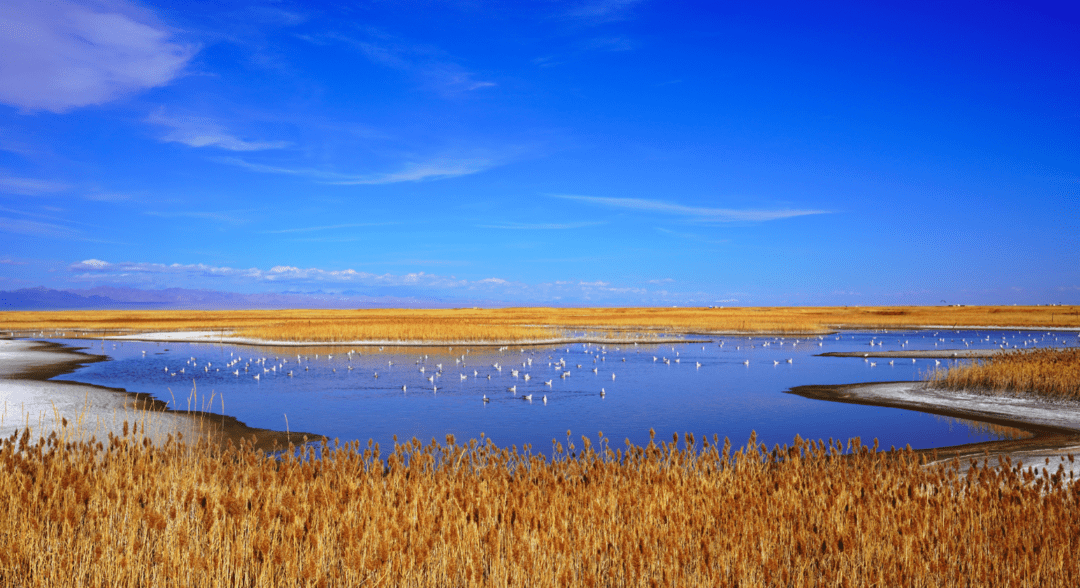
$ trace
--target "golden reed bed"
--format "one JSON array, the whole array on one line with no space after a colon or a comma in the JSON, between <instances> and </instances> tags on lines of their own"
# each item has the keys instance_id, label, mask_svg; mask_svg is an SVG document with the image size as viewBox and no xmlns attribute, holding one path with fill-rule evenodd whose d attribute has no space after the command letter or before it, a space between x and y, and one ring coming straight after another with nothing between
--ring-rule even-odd
<instances>
[{"instance_id":1,"label":"golden reed bed","mask_svg":"<svg viewBox=\"0 0 1080 588\"><path fill-rule=\"evenodd\" d=\"M979 389L1022 394L1031 393L1058 399L1080 399L1080 349L1073 348L1060 350L1049 349L1029 350L1019 350L966 364L952 367L947 370L938 369L928 375L928 379L933 386L957 390Z\"/></svg>"},{"instance_id":2,"label":"golden reed bed","mask_svg":"<svg viewBox=\"0 0 1080 588\"><path fill-rule=\"evenodd\" d=\"M1033 464L1047 474L1039 477L1015 464L970 469L962 476L954 465L922 467L922 459L909 451L885 452L858 446L843 456L841 444L795 440L793 446L770 450L751 439L746 448L730 455L727 444L693 439L612 450L603 437L559 446L552 460L473 441L466 445L405 443L386 456L357 444L323 449L323 459L271 458L246 446L224 450L206 443L154 446L126 433L92 445L10 438L0 445L0 586L223 586L536 586L540 587L613 586L1078 586L1080 575L1080 484L1055 473L1056 464Z\"/></svg>"},{"instance_id":3,"label":"golden reed bed","mask_svg":"<svg viewBox=\"0 0 1080 588\"><path fill-rule=\"evenodd\" d=\"M899 328L934 325L960 328L990 326L1080 328L1080 307L849 307L687 308L543 308L419 310L390 309L336 310L180 311L124 311L0 312L0 331L18 332L71 331L90 336L121 330L125 332L220 330L239 336L282 341L302 341L521 342L564 337L583 331L605 336L647 333L771 333L802 334L821 333L840 328Z\"/></svg>"}]
</instances>

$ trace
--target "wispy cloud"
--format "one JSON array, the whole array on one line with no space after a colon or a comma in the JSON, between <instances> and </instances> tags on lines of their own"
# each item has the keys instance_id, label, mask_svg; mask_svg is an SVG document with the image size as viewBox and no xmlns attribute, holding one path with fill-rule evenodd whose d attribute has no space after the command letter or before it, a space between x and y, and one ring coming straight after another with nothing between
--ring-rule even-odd
<instances>
[{"instance_id":1,"label":"wispy cloud","mask_svg":"<svg viewBox=\"0 0 1080 588\"><path fill-rule=\"evenodd\" d=\"M36 237L61 238L72 238L78 239L82 236L76 231L68 227L57 224L36 221L32 220L0 217L0 232Z\"/></svg>"},{"instance_id":2,"label":"wispy cloud","mask_svg":"<svg viewBox=\"0 0 1080 588\"><path fill-rule=\"evenodd\" d=\"M188 210L168 211L147 211L143 213L146 215L161 218L190 218L215 221L231 224L242 224L249 221L244 215L255 211L257 209L244 209L246 210L222 211L192 211Z\"/></svg>"},{"instance_id":3,"label":"wispy cloud","mask_svg":"<svg viewBox=\"0 0 1080 588\"><path fill-rule=\"evenodd\" d=\"M231 151L244 152L286 148L290 143L283 141L258 141L241 139L230 133L221 125L210 119L190 116L170 116L165 114L163 109L159 109L146 118L146 122L171 129L167 133L160 137L160 141L180 143L192 147L213 147Z\"/></svg>"},{"instance_id":4,"label":"wispy cloud","mask_svg":"<svg viewBox=\"0 0 1080 588\"><path fill-rule=\"evenodd\" d=\"M643 0L588 0L576 3L564 13L566 17L582 21L588 24L600 24L613 21L624 20L631 17L631 13L636 5L641 4Z\"/></svg>"},{"instance_id":5,"label":"wispy cloud","mask_svg":"<svg viewBox=\"0 0 1080 588\"><path fill-rule=\"evenodd\" d=\"M359 39L339 34L327 34L320 37L302 37L310 42L321 43L324 38L343 43L358 50L373 63L403 72L416 77L425 86L445 96L452 96L498 86L496 82L480 79L477 74L462 66L440 49L427 45L407 41L384 33L370 31L366 39Z\"/></svg>"},{"instance_id":6,"label":"wispy cloud","mask_svg":"<svg viewBox=\"0 0 1080 588\"><path fill-rule=\"evenodd\" d=\"M808 215L825 214L830 211L811 209L736 209L695 207L647 199L582 196L576 195L552 194L551 197L614 208L645 211L669 214L693 218L700 221L717 222L755 222L775 220Z\"/></svg>"},{"instance_id":7,"label":"wispy cloud","mask_svg":"<svg viewBox=\"0 0 1080 588\"><path fill-rule=\"evenodd\" d=\"M173 41L171 33L148 12L125 0L94 3L78 3L67 0L10 0L0 4L0 22L4 23L0 39L0 102L29 110L64 112L77 107L107 102L137 91L165 85L177 77L196 51L196 47Z\"/></svg>"},{"instance_id":8,"label":"wispy cloud","mask_svg":"<svg viewBox=\"0 0 1080 588\"><path fill-rule=\"evenodd\" d=\"M264 231L262 233L271 234L279 234L302 233L331 230L378 226L383 226L397 224L393 222L379 222L377 223L355 223L332 225L309 227L284 229Z\"/></svg>"},{"instance_id":9,"label":"wispy cloud","mask_svg":"<svg viewBox=\"0 0 1080 588\"><path fill-rule=\"evenodd\" d=\"M585 49L615 52L629 51L634 48L633 42L629 38L618 36L620 37L601 37L592 39L585 43Z\"/></svg>"},{"instance_id":10,"label":"wispy cloud","mask_svg":"<svg viewBox=\"0 0 1080 588\"><path fill-rule=\"evenodd\" d=\"M28 196L35 196L45 194L57 193L67 191L72 187L68 184L60 181L18 177L0 172L0 192Z\"/></svg>"},{"instance_id":11,"label":"wispy cloud","mask_svg":"<svg viewBox=\"0 0 1080 588\"><path fill-rule=\"evenodd\" d=\"M443 179L473 174L486 170L499 164L496 160L483 157L458 159L450 157L432 159L425 161L405 164L398 171L382 173L362 174L346 174L310 168L294 168L256 163L235 157L222 157L214 159L220 163L237 166L254 172L305 177L328 185L374 185Z\"/></svg>"},{"instance_id":12,"label":"wispy cloud","mask_svg":"<svg viewBox=\"0 0 1080 588\"><path fill-rule=\"evenodd\" d=\"M723 239L711 239L692 233L679 232L659 227L655 230L676 237L692 241L716 245L727 243L730 241L729 240Z\"/></svg>"},{"instance_id":13,"label":"wispy cloud","mask_svg":"<svg viewBox=\"0 0 1080 588\"><path fill-rule=\"evenodd\" d=\"M479 228L494 229L517 230L564 230L584 228L604 224L603 222L587 222L565 223L527 223L505 222L503 223L493 224L475 225Z\"/></svg>"}]
</instances>

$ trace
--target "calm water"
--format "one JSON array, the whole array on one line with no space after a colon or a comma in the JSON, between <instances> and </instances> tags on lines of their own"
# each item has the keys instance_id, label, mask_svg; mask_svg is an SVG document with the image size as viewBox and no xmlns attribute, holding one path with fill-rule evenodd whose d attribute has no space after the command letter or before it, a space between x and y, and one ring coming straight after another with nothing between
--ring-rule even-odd
<instances>
[{"instance_id":1,"label":"calm water","mask_svg":"<svg viewBox=\"0 0 1080 588\"><path fill-rule=\"evenodd\" d=\"M626 439L636 444L647 444L649 428L656 429L658 439L670 439L673 433L729 437L735 446L742 446L753 431L767 445L790 443L796 434L812 439L879 439L882 446L925 448L996 439L1007 433L984 425L911 411L810 400L784 392L798 385L918 380L935 367L934 359L904 360L816 357L823 352L1016 347L1077 346L1077 333L994 331L884 331L843 333L821 337L716 337L712 343L648 345L586 345L494 348L482 347L369 348L365 347L277 348L184 343L94 342L87 350L109 356L112 360L89 365L62 378L147 393L176 406L223 411L254 427L285 430L304 431L346 441L372 439L388 449L395 434L402 442L415 436L424 442L454 434L459 442L485 434L501 447L531 445L534 452L549 454L553 438L565 441L567 430L594 438L601 430L616 448ZM87 340L58 340L85 348Z\"/></svg>"}]
</instances>

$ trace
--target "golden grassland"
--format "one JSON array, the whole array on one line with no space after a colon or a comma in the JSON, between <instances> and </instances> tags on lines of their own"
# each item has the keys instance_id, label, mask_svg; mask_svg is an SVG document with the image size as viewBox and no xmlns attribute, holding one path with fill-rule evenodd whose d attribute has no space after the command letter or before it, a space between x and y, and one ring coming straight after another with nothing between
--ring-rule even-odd
<instances>
[{"instance_id":1,"label":"golden grassland","mask_svg":"<svg viewBox=\"0 0 1080 588\"><path fill-rule=\"evenodd\" d=\"M60 311L48 312L14 311L0 312L0 332L77 331L89 336L119 331L132 332L218 330L237 336L280 341L522 342L567 337L584 331L607 337L646 333L769 333L802 334L823 333L838 328L901 328L933 325L959 328L989 326L1080 328L1080 307L779 307L745 308L538 308L474 309L255 310L237 311Z\"/></svg>"},{"instance_id":2,"label":"golden grassland","mask_svg":"<svg viewBox=\"0 0 1080 588\"><path fill-rule=\"evenodd\" d=\"M152 444L125 432L102 442L66 443L55 436L33 442L27 434L0 442L0 586L407 586L1080 586L1080 485L1047 462L1041 476L1007 460L959 473L958 463L928 466L912 451L883 452L854 443L795 441L791 447L768 449L751 438L745 449L731 453L727 443L693 439L611 450L605 438L553 444L552 459L478 442L422 445L415 439L382 456L377 445L321 446L321 460L310 446L302 458L287 452L280 460L249 448L179 443Z\"/></svg>"},{"instance_id":3,"label":"golden grassland","mask_svg":"<svg viewBox=\"0 0 1080 588\"><path fill-rule=\"evenodd\" d=\"M954 366L946 370L939 369L929 374L928 379L932 385L955 390L986 389L997 392L1034 393L1054 398L1080 400L1080 349L1058 349L1019 350L963 365Z\"/></svg>"}]
</instances>

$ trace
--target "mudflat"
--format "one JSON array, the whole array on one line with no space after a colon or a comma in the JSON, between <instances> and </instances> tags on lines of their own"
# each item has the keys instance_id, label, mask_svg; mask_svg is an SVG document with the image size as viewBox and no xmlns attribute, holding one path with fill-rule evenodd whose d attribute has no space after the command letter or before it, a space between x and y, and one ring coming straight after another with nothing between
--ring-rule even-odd
<instances>
[{"instance_id":1,"label":"mudflat","mask_svg":"<svg viewBox=\"0 0 1080 588\"><path fill-rule=\"evenodd\" d=\"M125 390L49 379L68 373L87 363L108 360L102 356L85 353L56 343L6 339L0 339L0 436L6 437L29 428L32 438L47 437L54 432L61 438L71 441L105 439L110 435L136 434L161 444L171 436L191 441L203 438L219 443L238 443L243 438L264 450L286 447L290 441L294 443L322 439L318 435L251 428L233 417L193 411L173 411L165 404L146 394L129 392Z\"/></svg>"}]
</instances>

